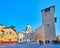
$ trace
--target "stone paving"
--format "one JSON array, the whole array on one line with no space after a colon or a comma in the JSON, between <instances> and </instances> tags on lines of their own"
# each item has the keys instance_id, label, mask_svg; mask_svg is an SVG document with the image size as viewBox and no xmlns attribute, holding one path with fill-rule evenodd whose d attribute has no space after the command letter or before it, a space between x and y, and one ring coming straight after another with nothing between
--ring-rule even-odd
<instances>
[{"instance_id":1,"label":"stone paving","mask_svg":"<svg viewBox=\"0 0 60 48\"><path fill-rule=\"evenodd\" d=\"M44 45L36 44L0 44L0 48L60 48L60 44L48 44Z\"/></svg>"}]
</instances>

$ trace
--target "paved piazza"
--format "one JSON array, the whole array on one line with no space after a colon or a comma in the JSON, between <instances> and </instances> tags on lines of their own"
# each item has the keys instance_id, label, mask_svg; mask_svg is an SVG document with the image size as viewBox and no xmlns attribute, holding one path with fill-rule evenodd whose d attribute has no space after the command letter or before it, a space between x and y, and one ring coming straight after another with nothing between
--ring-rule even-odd
<instances>
[{"instance_id":1,"label":"paved piazza","mask_svg":"<svg viewBox=\"0 0 60 48\"><path fill-rule=\"evenodd\" d=\"M0 44L0 48L60 48L60 44L47 44L43 45L37 44Z\"/></svg>"}]
</instances>

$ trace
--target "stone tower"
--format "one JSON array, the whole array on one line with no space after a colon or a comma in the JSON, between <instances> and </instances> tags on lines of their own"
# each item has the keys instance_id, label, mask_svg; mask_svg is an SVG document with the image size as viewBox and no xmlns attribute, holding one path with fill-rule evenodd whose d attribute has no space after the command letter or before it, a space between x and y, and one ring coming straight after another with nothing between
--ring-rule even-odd
<instances>
[{"instance_id":1,"label":"stone tower","mask_svg":"<svg viewBox=\"0 0 60 48\"><path fill-rule=\"evenodd\" d=\"M56 40L56 36L55 27L55 20L54 16L55 6L52 6L48 8L42 10L42 25L44 25L44 31L43 29L44 33L44 38L45 42L47 40L53 41L51 40Z\"/></svg>"}]
</instances>

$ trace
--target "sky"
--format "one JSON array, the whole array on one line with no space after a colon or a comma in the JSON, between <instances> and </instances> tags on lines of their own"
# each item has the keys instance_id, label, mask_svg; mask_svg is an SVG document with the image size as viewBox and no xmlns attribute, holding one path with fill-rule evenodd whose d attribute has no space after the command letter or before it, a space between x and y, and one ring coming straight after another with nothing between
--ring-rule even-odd
<instances>
[{"instance_id":1,"label":"sky","mask_svg":"<svg viewBox=\"0 0 60 48\"><path fill-rule=\"evenodd\" d=\"M57 16L57 22L55 24L56 28L55 26L56 31L56 35L60 35L60 27L59 29L60 25L60 19L59 21L60 17L59 18L60 14L60 0L0 0L0 24L3 24L5 26L11 26L12 25L16 27L17 32L20 31L24 30L29 22L30 26L31 24L32 30L33 30L42 25L42 15L41 10L51 6L55 6L55 14L54 14L56 18Z\"/></svg>"}]
</instances>

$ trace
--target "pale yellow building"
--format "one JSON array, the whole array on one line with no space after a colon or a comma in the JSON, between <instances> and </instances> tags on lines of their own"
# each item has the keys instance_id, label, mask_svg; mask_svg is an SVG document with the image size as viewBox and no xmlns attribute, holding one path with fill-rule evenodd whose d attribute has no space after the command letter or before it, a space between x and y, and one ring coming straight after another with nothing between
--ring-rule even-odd
<instances>
[{"instance_id":1,"label":"pale yellow building","mask_svg":"<svg viewBox=\"0 0 60 48\"><path fill-rule=\"evenodd\" d=\"M20 43L24 41L24 37L23 33L19 32L17 34L17 39L18 43Z\"/></svg>"}]
</instances>

